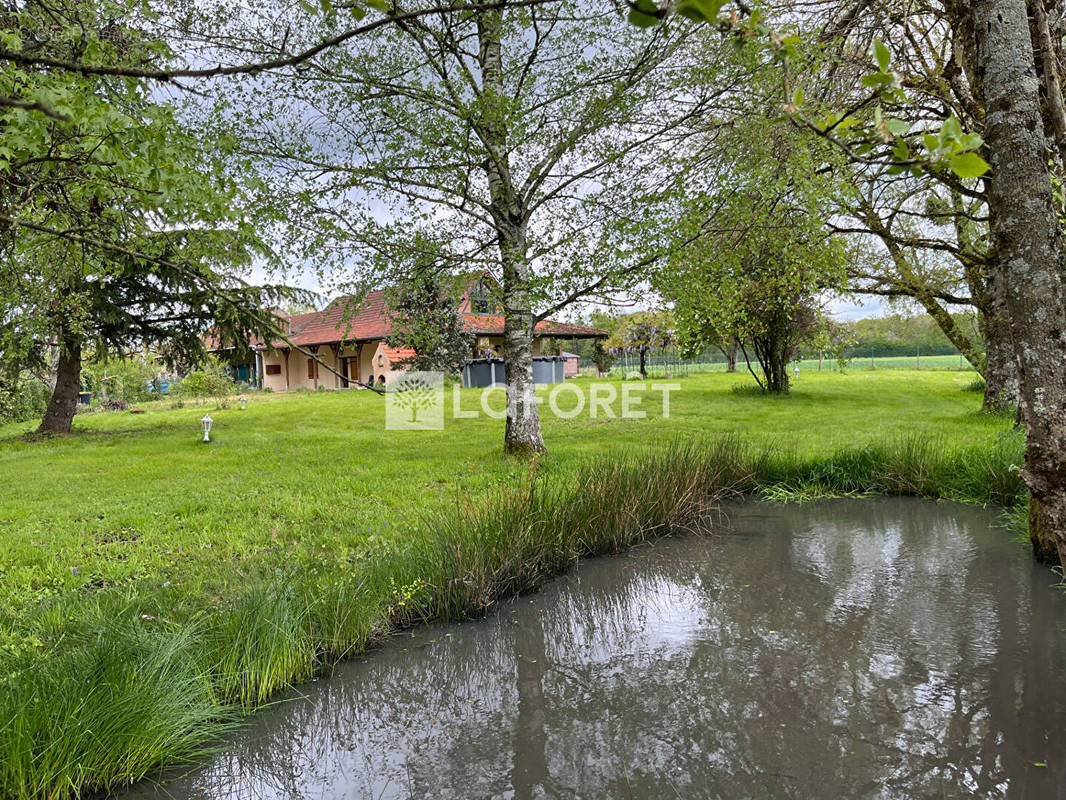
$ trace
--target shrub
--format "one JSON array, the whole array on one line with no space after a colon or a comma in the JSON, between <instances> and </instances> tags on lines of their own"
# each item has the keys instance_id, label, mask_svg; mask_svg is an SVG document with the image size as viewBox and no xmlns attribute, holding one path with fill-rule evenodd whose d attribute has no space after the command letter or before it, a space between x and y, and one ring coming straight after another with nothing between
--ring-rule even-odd
<instances>
[{"instance_id":1,"label":"shrub","mask_svg":"<svg viewBox=\"0 0 1066 800\"><path fill-rule=\"evenodd\" d=\"M602 375L609 373L617 357L608 351L604 346L602 341L598 339L594 341L592 348L592 353L598 373Z\"/></svg>"},{"instance_id":2,"label":"shrub","mask_svg":"<svg viewBox=\"0 0 1066 800\"><path fill-rule=\"evenodd\" d=\"M225 408L228 404L228 398L239 390L239 386L230 376L223 366L216 360L210 360L203 369L191 372L177 384L172 384L169 393L180 399L190 398L200 400L214 398L218 407Z\"/></svg>"},{"instance_id":3,"label":"shrub","mask_svg":"<svg viewBox=\"0 0 1066 800\"><path fill-rule=\"evenodd\" d=\"M140 358L130 358L88 362L83 365L82 384L85 390L91 392L96 396L117 400L130 404L146 401L153 397L148 388L157 377L157 366Z\"/></svg>"},{"instance_id":4,"label":"shrub","mask_svg":"<svg viewBox=\"0 0 1066 800\"><path fill-rule=\"evenodd\" d=\"M0 383L0 423L9 422L19 422L41 416L46 409L50 394L49 387L42 381L28 376L22 376L11 385Z\"/></svg>"}]
</instances>

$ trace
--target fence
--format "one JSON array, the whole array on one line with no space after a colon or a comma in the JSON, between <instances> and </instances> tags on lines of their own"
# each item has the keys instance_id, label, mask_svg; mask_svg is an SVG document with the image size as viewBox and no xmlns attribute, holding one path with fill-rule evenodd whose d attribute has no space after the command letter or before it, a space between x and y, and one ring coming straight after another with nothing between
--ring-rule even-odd
<instances>
[{"instance_id":1,"label":"fence","mask_svg":"<svg viewBox=\"0 0 1066 800\"><path fill-rule=\"evenodd\" d=\"M972 366L959 354L922 354L919 347L913 356L852 356L843 367L843 371L855 371L865 369L895 369L972 370ZM660 378L726 371L727 367L726 359L720 352L710 351L694 358L684 359L672 351L648 353L645 360L648 376ZM801 372L840 372L842 368L836 359L823 355L805 354L791 363L790 368L800 367ZM616 357L610 373L616 377L639 371L640 359L637 353L623 353ZM581 358L580 371L582 376L596 376L595 362L590 358ZM746 364L741 353L737 363L737 372L747 372ZM757 372L759 367L753 356L752 366Z\"/></svg>"}]
</instances>

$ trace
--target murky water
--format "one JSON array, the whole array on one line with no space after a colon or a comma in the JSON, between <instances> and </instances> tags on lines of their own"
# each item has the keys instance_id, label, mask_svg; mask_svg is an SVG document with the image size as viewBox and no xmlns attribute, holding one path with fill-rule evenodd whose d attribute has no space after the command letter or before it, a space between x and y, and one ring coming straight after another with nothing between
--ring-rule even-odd
<instances>
[{"instance_id":1,"label":"murky water","mask_svg":"<svg viewBox=\"0 0 1066 800\"><path fill-rule=\"evenodd\" d=\"M619 557L589 561L535 595L504 605L497 616L478 622L421 629L301 690L303 698L267 709L233 739L216 759L163 789L143 784L129 797L226 798L744 798L973 797L1050 798L1066 796L1066 597L1005 531L991 527L995 514L954 504L880 499L779 507L752 504L731 508L727 536L665 540Z\"/></svg>"}]
</instances>

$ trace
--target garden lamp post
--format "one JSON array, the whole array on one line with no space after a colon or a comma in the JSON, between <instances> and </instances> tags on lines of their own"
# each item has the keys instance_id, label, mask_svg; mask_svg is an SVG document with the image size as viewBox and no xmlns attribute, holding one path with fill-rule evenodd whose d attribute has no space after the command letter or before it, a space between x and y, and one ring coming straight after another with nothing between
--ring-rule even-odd
<instances>
[{"instance_id":1,"label":"garden lamp post","mask_svg":"<svg viewBox=\"0 0 1066 800\"><path fill-rule=\"evenodd\" d=\"M213 421L209 414L205 414L201 421L203 432L203 442L210 442L209 435L211 427Z\"/></svg>"},{"instance_id":2,"label":"garden lamp post","mask_svg":"<svg viewBox=\"0 0 1066 800\"><path fill-rule=\"evenodd\" d=\"M247 402L247 398L246 397L242 395L239 399L240 407L241 411L245 410Z\"/></svg>"}]
</instances>

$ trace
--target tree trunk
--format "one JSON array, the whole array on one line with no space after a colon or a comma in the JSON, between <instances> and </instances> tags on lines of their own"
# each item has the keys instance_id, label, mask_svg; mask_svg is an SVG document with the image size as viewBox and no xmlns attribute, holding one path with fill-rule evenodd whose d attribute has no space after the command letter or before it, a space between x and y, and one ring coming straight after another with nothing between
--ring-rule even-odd
<instances>
[{"instance_id":1,"label":"tree trunk","mask_svg":"<svg viewBox=\"0 0 1066 800\"><path fill-rule=\"evenodd\" d=\"M80 387L81 355L82 344L79 335L67 334L61 337L55 384L45 413L37 432L43 433L70 434L72 422L76 409Z\"/></svg>"},{"instance_id":2,"label":"tree trunk","mask_svg":"<svg viewBox=\"0 0 1066 800\"><path fill-rule=\"evenodd\" d=\"M983 410L998 414L1018 404L1018 376L1010 327L1010 320L1005 304L1002 272L997 263L998 255L988 243L983 243L980 228L966 213L965 203L959 190L952 190L951 195L955 215L954 224L961 252L967 257L962 260L966 283L978 312L979 327L985 343L983 369L967 357L985 380ZM980 79L977 73L977 59L973 17L963 12L953 1L948 6L955 38L954 47L967 79L972 86L979 87Z\"/></svg>"},{"instance_id":3,"label":"tree trunk","mask_svg":"<svg viewBox=\"0 0 1066 800\"><path fill-rule=\"evenodd\" d=\"M788 358L788 350L787 341L771 335L764 337L758 337L754 339L753 344L764 375L765 384L764 390L773 394L785 394L789 393Z\"/></svg>"},{"instance_id":4,"label":"tree trunk","mask_svg":"<svg viewBox=\"0 0 1066 800\"><path fill-rule=\"evenodd\" d=\"M505 303L517 301L518 308L507 304L505 309L504 356L507 379L507 411L504 450L508 454L523 455L545 452L546 448L542 436L533 375L533 352L532 347L533 317L528 308L520 308L525 299L525 291L510 293L504 291Z\"/></svg>"},{"instance_id":5,"label":"tree trunk","mask_svg":"<svg viewBox=\"0 0 1066 800\"><path fill-rule=\"evenodd\" d=\"M735 373L737 370L738 344L736 339L731 339L727 345L717 348L722 352L726 359L726 368L728 373Z\"/></svg>"},{"instance_id":6,"label":"tree trunk","mask_svg":"<svg viewBox=\"0 0 1066 800\"><path fill-rule=\"evenodd\" d=\"M480 64L482 73L483 116L474 126L488 154L483 164L490 195L490 209L497 235L502 271L502 298L504 309L504 337L503 354L507 377L507 411L504 451L509 454L528 455L545 451L536 399L533 375L533 341L534 321L527 290L530 276L526 240L527 209L513 186L507 147L501 39L502 35L502 12L495 10L479 12L477 19Z\"/></svg>"},{"instance_id":7,"label":"tree trunk","mask_svg":"<svg viewBox=\"0 0 1066 800\"><path fill-rule=\"evenodd\" d=\"M640 360L639 369L642 378L647 378L646 360L646 349L642 347L638 349L639 351Z\"/></svg>"},{"instance_id":8,"label":"tree trunk","mask_svg":"<svg viewBox=\"0 0 1066 800\"><path fill-rule=\"evenodd\" d=\"M985 382L985 389L983 407L987 412L1000 413L1018 404L1018 375L1009 322L1004 311L997 314L983 315L983 324L986 352L985 369L983 375Z\"/></svg>"},{"instance_id":9,"label":"tree trunk","mask_svg":"<svg viewBox=\"0 0 1066 800\"><path fill-rule=\"evenodd\" d=\"M1019 406L1028 436L1023 477L1031 492L1030 535L1036 557L1066 563L1066 296L1061 258L1061 240L1048 164L1049 156L1044 131L1025 0L974 0L968 5L974 24L979 90L987 113L985 135L991 166L988 183L988 205L996 262L1008 312L1019 376Z\"/></svg>"}]
</instances>

